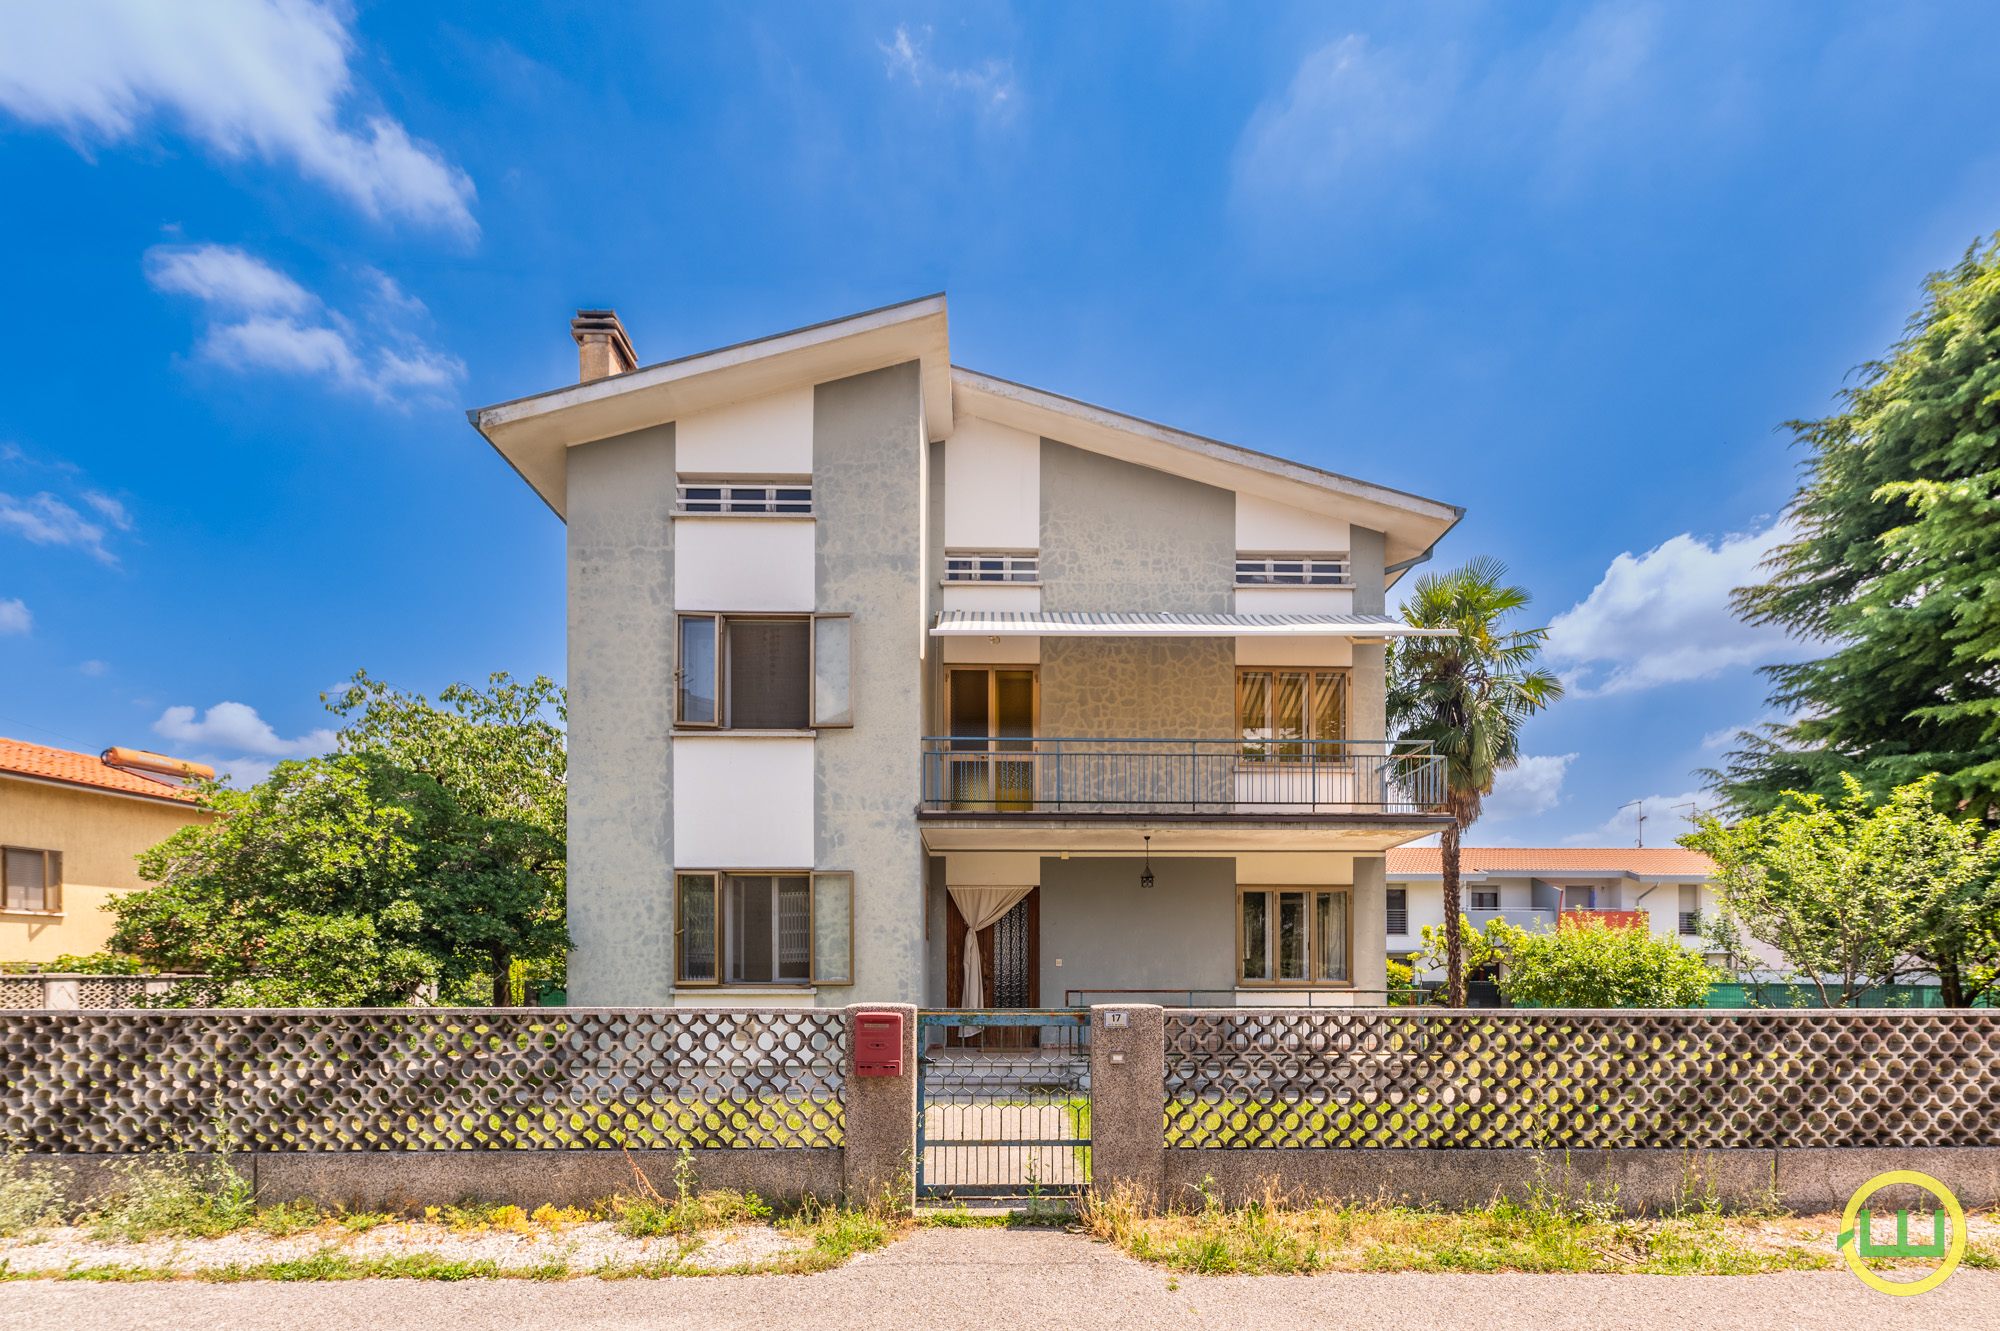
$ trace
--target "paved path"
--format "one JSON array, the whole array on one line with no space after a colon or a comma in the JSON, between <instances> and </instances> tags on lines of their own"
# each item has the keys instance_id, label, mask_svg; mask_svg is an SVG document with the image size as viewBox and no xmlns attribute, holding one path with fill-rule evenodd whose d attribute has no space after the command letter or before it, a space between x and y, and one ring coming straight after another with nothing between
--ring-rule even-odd
<instances>
[{"instance_id":1,"label":"paved path","mask_svg":"<svg viewBox=\"0 0 2000 1331\"><path fill-rule=\"evenodd\" d=\"M1168 1276L1079 1237L1043 1231L929 1230L835 1272L812 1276L561 1283L364 1281L317 1284L90 1284L28 1281L0 1284L0 1328L86 1327L91 1331L307 1328L311 1331L386 1331L404 1326L467 1331L555 1327L565 1331L844 1327L999 1331L1003 1328L1242 1328L1247 1331L1350 1326L1375 1331L1464 1331L1469 1327L1517 1327L1569 1331L1630 1327L1679 1331L1796 1331L1810 1327L1865 1327L1871 1331L1981 1331L2000 1327L2000 1273L1963 1270L1933 1293L1903 1300L1871 1292L1843 1271L1740 1277L1339 1275L1310 1277L1184 1278L1170 1291Z\"/></svg>"}]
</instances>

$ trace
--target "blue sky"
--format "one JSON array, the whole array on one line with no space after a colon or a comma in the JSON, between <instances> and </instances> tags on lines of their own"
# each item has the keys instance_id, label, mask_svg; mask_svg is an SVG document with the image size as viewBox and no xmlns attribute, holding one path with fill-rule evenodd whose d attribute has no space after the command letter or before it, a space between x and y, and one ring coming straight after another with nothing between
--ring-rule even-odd
<instances>
[{"instance_id":1,"label":"blue sky","mask_svg":"<svg viewBox=\"0 0 2000 1331\"><path fill-rule=\"evenodd\" d=\"M118 742L213 758L243 777L327 742L318 693L358 668L424 692L495 670L563 675L561 526L465 424L463 410L572 380L574 307L615 305L648 363L944 289L960 364L1468 507L1439 561L1498 555L1530 590L1573 694L1528 731L1530 760L1499 787L1472 843L1582 844L1630 838L1629 800L1647 800L1647 843L1664 845L1730 731L1764 716L1758 664L1808 650L1730 620L1725 599L1768 545L1797 464L1777 423L1827 411L1849 368L1881 352L1914 306L1921 278L2000 225L2000 155L1990 105L2000 8L1971 4L1281 4L712 6L344 5L217 0L198 6L6 3L0 48L0 144L8 185L0 427L0 734L91 751Z\"/></svg>"}]
</instances>

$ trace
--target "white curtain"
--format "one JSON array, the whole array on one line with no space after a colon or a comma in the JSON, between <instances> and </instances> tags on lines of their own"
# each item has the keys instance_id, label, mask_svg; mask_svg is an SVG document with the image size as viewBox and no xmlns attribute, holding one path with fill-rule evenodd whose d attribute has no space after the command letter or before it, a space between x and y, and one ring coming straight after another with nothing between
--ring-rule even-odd
<instances>
[{"instance_id":1,"label":"white curtain","mask_svg":"<svg viewBox=\"0 0 2000 1331\"><path fill-rule=\"evenodd\" d=\"M980 1008L983 995L981 966L977 934L997 922L1033 890L1033 886L949 886L948 891L967 925L963 958L962 1007Z\"/></svg>"}]
</instances>

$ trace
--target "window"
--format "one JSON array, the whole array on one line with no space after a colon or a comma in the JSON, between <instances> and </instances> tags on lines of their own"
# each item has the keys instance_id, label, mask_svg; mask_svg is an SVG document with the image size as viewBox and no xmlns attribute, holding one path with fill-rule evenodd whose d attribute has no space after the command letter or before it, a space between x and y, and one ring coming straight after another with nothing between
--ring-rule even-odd
<instances>
[{"instance_id":1,"label":"window","mask_svg":"<svg viewBox=\"0 0 2000 1331\"><path fill-rule=\"evenodd\" d=\"M1478 910L1496 910L1500 908L1498 890L1491 891L1472 891L1471 896L1471 909Z\"/></svg>"},{"instance_id":2,"label":"window","mask_svg":"<svg viewBox=\"0 0 2000 1331\"><path fill-rule=\"evenodd\" d=\"M679 616L676 684L676 723L683 727L778 730L851 726L851 615L798 616L683 614Z\"/></svg>"},{"instance_id":3,"label":"window","mask_svg":"<svg viewBox=\"0 0 2000 1331\"><path fill-rule=\"evenodd\" d=\"M1245 889L1239 892L1240 979L1250 983L1346 983L1349 979L1349 894L1345 891L1302 889Z\"/></svg>"},{"instance_id":4,"label":"window","mask_svg":"<svg viewBox=\"0 0 2000 1331\"><path fill-rule=\"evenodd\" d=\"M1392 889L1386 891L1386 905L1387 935L1406 936L1408 932L1407 889Z\"/></svg>"},{"instance_id":5,"label":"window","mask_svg":"<svg viewBox=\"0 0 2000 1331\"><path fill-rule=\"evenodd\" d=\"M1039 579L1037 553L990 553L946 552L944 582L949 583L1037 583Z\"/></svg>"},{"instance_id":6,"label":"window","mask_svg":"<svg viewBox=\"0 0 2000 1331\"><path fill-rule=\"evenodd\" d=\"M846 873L736 874L721 871L677 874L676 983L683 985L768 985L847 984L852 982L852 874Z\"/></svg>"},{"instance_id":7,"label":"window","mask_svg":"<svg viewBox=\"0 0 2000 1331\"><path fill-rule=\"evenodd\" d=\"M949 781L954 806L1011 809L1032 808L1036 790L1035 736L1037 725L1037 672L1032 668L954 668L949 671L946 702L950 737Z\"/></svg>"},{"instance_id":8,"label":"window","mask_svg":"<svg viewBox=\"0 0 2000 1331\"><path fill-rule=\"evenodd\" d=\"M784 481L756 480L734 480L683 482L677 485L677 512L684 514L755 515L811 515L813 510L811 481L807 479Z\"/></svg>"},{"instance_id":9,"label":"window","mask_svg":"<svg viewBox=\"0 0 2000 1331\"><path fill-rule=\"evenodd\" d=\"M1293 554L1269 555L1239 552L1235 567L1235 581L1237 586L1350 586L1349 564L1344 556Z\"/></svg>"},{"instance_id":10,"label":"window","mask_svg":"<svg viewBox=\"0 0 2000 1331\"><path fill-rule=\"evenodd\" d=\"M0 848L0 880L4 880L4 909L11 911L28 911L58 913L62 910L62 857L60 852L11 847Z\"/></svg>"},{"instance_id":11,"label":"window","mask_svg":"<svg viewBox=\"0 0 2000 1331\"><path fill-rule=\"evenodd\" d=\"M1678 913L1678 934L1684 936L1694 936L1699 933L1700 923L1700 913L1697 909L1692 911L1682 911Z\"/></svg>"},{"instance_id":12,"label":"window","mask_svg":"<svg viewBox=\"0 0 2000 1331\"><path fill-rule=\"evenodd\" d=\"M1347 672L1343 670L1299 669L1240 669L1237 678L1237 705L1244 757L1295 761L1309 756L1323 761L1340 759L1347 732Z\"/></svg>"}]
</instances>

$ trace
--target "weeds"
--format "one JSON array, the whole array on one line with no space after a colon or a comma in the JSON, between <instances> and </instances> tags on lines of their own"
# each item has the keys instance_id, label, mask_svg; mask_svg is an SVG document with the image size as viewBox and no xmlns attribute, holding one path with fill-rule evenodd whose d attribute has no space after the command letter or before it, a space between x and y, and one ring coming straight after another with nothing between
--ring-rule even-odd
<instances>
[{"instance_id":1,"label":"weeds","mask_svg":"<svg viewBox=\"0 0 2000 1331\"><path fill-rule=\"evenodd\" d=\"M146 1161L130 1161L117 1166L123 1185L87 1220L95 1238L120 1238L135 1242L165 1234L215 1238L255 1222L259 1216L250 1182L235 1171L224 1154L202 1159L178 1145L163 1164Z\"/></svg>"},{"instance_id":2,"label":"weeds","mask_svg":"<svg viewBox=\"0 0 2000 1331\"><path fill-rule=\"evenodd\" d=\"M29 1164L22 1162L12 1148L0 1152L0 1236L12 1236L26 1230L59 1223L63 1219L67 1171L45 1163Z\"/></svg>"},{"instance_id":3,"label":"weeds","mask_svg":"<svg viewBox=\"0 0 2000 1331\"><path fill-rule=\"evenodd\" d=\"M1752 1243L1740 1219L1725 1219L1718 1208L1698 1204L1658 1219L1627 1218L1618 1212L1616 1194L1571 1193L1542 1178L1521 1202L1502 1200L1474 1210L1448 1211L1383 1204L1290 1204L1273 1190L1245 1206L1225 1207L1211 1179L1194 1188L1199 1205L1153 1215L1132 1196L1086 1197L1080 1216L1083 1231L1170 1270L1199 1274L1306 1273L1336 1270L1382 1272L1622 1272L1664 1274L1737 1274L1830 1267L1836 1262L1829 1236L1813 1233L1796 1241Z\"/></svg>"}]
</instances>

